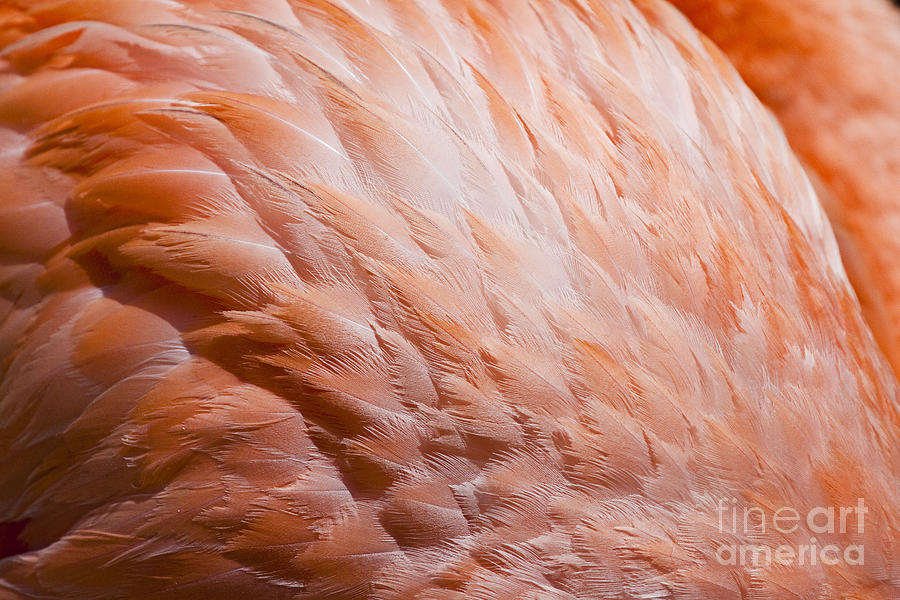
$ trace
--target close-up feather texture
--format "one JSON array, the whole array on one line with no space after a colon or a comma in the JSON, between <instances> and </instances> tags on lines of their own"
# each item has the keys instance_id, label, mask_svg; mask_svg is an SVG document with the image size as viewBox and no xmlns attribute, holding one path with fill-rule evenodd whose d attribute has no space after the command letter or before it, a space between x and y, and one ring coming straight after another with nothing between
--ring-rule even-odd
<instances>
[{"instance_id":1,"label":"close-up feather texture","mask_svg":"<svg viewBox=\"0 0 900 600\"><path fill-rule=\"evenodd\" d=\"M897 259L900 254L900 161L900 13L887 3L874 1L852 2L836 0L672 0L674 4L726 52L752 90L777 115L795 152L808 170L839 243L844 263L872 330L896 372L900 369L900 270Z\"/></svg>"},{"instance_id":2,"label":"close-up feather texture","mask_svg":"<svg viewBox=\"0 0 900 600\"><path fill-rule=\"evenodd\" d=\"M900 15L885 0L682 0L0 0L0 595L0 599L474 599L795 599L898 600L900 593L900 403L895 370L900 364L900 126ZM735 560L721 550L748 547L855 548L854 560ZM840 509L841 526L825 530L804 518L790 532L771 525L785 507L805 516L821 508ZM723 527L723 516L750 510L764 523ZM844 508L858 511L845 528Z\"/></svg>"}]
</instances>

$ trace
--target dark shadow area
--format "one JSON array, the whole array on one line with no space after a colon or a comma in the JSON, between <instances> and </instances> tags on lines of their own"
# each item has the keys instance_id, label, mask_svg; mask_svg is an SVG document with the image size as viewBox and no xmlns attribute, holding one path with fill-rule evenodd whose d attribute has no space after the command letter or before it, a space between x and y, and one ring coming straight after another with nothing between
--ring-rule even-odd
<instances>
[{"instance_id":1,"label":"dark shadow area","mask_svg":"<svg viewBox=\"0 0 900 600\"><path fill-rule=\"evenodd\" d=\"M0 522L0 560L9 557L27 552L32 549L18 538L30 521L31 520L22 520L13 522Z\"/></svg>"}]
</instances>

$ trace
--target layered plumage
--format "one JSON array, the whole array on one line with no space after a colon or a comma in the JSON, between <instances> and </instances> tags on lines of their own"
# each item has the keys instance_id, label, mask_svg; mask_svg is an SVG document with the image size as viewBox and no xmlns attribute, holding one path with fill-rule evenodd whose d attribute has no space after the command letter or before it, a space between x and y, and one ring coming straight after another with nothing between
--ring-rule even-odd
<instances>
[{"instance_id":1,"label":"layered plumage","mask_svg":"<svg viewBox=\"0 0 900 600\"><path fill-rule=\"evenodd\" d=\"M895 598L900 591L897 551L900 457L897 385L864 323L822 208L780 129L714 46L662 2L306 1L71 1L5 3L2 32L2 330L0 519L17 546L0 563L0 598L512 598ZM807 527L789 536L719 531L716 508L722 498L768 509L851 505L863 497L869 509L865 530L817 537L866 546L865 565L732 566L715 561L721 543L809 543Z\"/></svg>"},{"instance_id":2,"label":"layered plumage","mask_svg":"<svg viewBox=\"0 0 900 600\"><path fill-rule=\"evenodd\" d=\"M685 14L726 52L752 90L778 115L792 146L806 164L835 231L847 270L872 330L896 372L900 373L900 275L897 258L900 253L900 194L900 12L883 0L844 2L837 0L803 0L786 3L778 0L672 0Z\"/></svg>"}]
</instances>

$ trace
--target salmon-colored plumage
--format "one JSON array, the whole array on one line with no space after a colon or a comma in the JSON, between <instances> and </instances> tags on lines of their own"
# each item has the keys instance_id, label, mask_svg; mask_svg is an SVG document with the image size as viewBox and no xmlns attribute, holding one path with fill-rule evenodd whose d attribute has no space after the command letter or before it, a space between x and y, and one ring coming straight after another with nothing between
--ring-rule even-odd
<instances>
[{"instance_id":1,"label":"salmon-colored plumage","mask_svg":"<svg viewBox=\"0 0 900 600\"><path fill-rule=\"evenodd\" d=\"M22 0L0 4L0 253L0 425L0 543L0 598L245 598L349 599L840 598L895 600L900 594L900 410L896 381L865 323L820 201L783 133L721 52L669 4L657 0L525 1L450 0ZM855 505L866 502L865 526L819 534L805 522L790 534L721 528L720 502L764 513ZM718 555L723 544L807 545L864 546L865 564L729 564Z\"/></svg>"},{"instance_id":2,"label":"salmon-colored plumage","mask_svg":"<svg viewBox=\"0 0 900 600\"><path fill-rule=\"evenodd\" d=\"M683 11L728 54L749 86L778 115L792 146L808 166L841 247L842 256L870 326L896 373L900 371L900 239L897 233L900 226L900 20L900 12L883 0L860 0L852 2L837 0L672 0Z\"/></svg>"}]
</instances>

